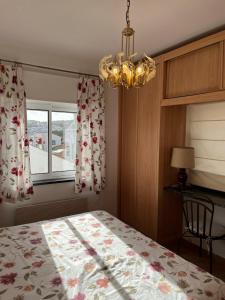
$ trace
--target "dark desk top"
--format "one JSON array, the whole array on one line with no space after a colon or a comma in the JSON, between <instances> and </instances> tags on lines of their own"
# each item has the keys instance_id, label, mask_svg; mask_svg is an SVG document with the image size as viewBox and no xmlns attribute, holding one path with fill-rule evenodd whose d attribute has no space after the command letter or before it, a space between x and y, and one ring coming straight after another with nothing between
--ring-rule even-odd
<instances>
[{"instance_id":1,"label":"dark desk top","mask_svg":"<svg viewBox=\"0 0 225 300\"><path fill-rule=\"evenodd\" d=\"M188 197L189 196L201 196L205 197L209 199L213 202L215 206L224 207L225 209L225 192L221 192L205 188L197 186L189 186L185 189L182 189L182 190L176 185L172 185L165 188L166 190L176 192Z\"/></svg>"}]
</instances>

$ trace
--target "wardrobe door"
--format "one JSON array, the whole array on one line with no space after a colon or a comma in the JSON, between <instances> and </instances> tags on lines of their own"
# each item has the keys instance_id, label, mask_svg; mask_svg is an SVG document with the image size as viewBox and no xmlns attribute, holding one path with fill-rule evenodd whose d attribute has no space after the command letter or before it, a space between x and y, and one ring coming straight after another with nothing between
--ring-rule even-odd
<instances>
[{"instance_id":1,"label":"wardrobe door","mask_svg":"<svg viewBox=\"0 0 225 300\"><path fill-rule=\"evenodd\" d=\"M138 115L137 164L137 225L138 230L150 237L157 240L158 201L158 170L159 148L160 117L159 80L159 72L157 72L157 76L147 84L139 90Z\"/></svg>"},{"instance_id":2,"label":"wardrobe door","mask_svg":"<svg viewBox=\"0 0 225 300\"><path fill-rule=\"evenodd\" d=\"M221 89L222 51L222 44L223 43L220 42L192 51L186 54L167 61L166 65L167 69L166 80L166 98L172 98L191 95L217 91Z\"/></svg>"},{"instance_id":3,"label":"wardrobe door","mask_svg":"<svg viewBox=\"0 0 225 300\"><path fill-rule=\"evenodd\" d=\"M121 107L120 124L121 128L120 145L120 216L123 221L128 224L136 228L136 211L137 207L136 194L137 163L137 130L138 98L138 90L133 88L128 90L122 88Z\"/></svg>"}]
</instances>

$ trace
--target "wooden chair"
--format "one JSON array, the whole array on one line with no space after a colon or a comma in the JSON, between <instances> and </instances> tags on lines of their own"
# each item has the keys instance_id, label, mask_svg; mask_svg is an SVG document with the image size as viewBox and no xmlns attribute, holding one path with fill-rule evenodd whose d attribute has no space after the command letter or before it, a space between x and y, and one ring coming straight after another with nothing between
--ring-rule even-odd
<instances>
[{"instance_id":1,"label":"wooden chair","mask_svg":"<svg viewBox=\"0 0 225 300\"><path fill-rule=\"evenodd\" d=\"M192 237L199 238L200 242L199 251L199 255L202 256L202 240L206 241L208 245L209 250L210 266L209 264L210 273L212 273L212 269L213 249L212 245L213 241L225 239L225 227L221 225L217 224L213 222L214 212L214 205L212 201L205 196L199 195L192 195L191 198L184 198L183 203L183 212L185 220L185 230L182 236L178 242L178 252L179 250L180 240L184 237ZM187 233L192 234L187 236Z\"/></svg>"}]
</instances>

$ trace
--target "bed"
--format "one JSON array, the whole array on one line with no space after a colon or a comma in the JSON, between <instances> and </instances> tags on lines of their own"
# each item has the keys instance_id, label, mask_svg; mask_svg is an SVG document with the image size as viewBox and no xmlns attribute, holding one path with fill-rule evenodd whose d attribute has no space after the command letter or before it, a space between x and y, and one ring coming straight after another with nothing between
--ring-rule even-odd
<instances>
[{"instance_id":1,"label":"bed","mask_svg":"<svg viewBox=\"0 0 225 300\"><path fill-rule=\"evenodd\" d=\"M0 300L50 299L67 300L95 300L108 299L119 300L123 299L130 300L139 299L143 300L174 299L180 300L203 299L225 299L225 283L171 252L104 211L96 211L59 219L0 229Z\"/></svg>"}]
</instances>

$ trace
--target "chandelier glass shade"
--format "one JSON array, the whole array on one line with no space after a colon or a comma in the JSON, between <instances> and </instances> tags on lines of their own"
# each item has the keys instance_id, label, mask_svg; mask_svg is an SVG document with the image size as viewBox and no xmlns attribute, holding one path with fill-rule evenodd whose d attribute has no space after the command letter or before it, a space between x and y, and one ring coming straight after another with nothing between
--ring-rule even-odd
<instances>
[{"instance_id":1,"label":"chandelier glass shade","mask_svg":"<svg viewBox=\"0 0 225 300\"><path fill-rule=\"evenodd\" d=\"M130 4L130 0L127 0L127 8L126 19L127 25L122 32L122 43L121 52L117 53L114 58L113 55L109 55L102 58L99 64L99 74L100 78L104 81L109 81L112 87L123 86L127 88L134 87L140 87L144 85L153 78L155 77L156 73L156 68L154 60L150 56L145 55L135 63L135 58L138 54L134 52L134 39L135 31L130 27L129 12Z\"/></svg>"}]
</instances>

